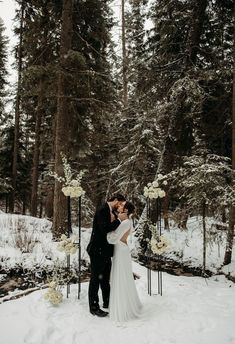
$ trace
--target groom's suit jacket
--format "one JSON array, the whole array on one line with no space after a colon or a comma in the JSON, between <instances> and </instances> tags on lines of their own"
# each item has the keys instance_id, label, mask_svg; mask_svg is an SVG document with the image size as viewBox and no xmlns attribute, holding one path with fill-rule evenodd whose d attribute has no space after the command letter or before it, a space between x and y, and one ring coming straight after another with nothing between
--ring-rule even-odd
<instances>
[{"instance_id":1,"label":"groom's suit jacket","mask_svg":"<svg viewBox=\"0 0 235 344\"><path fill-rule=\"evenodd\" d=\"M108 243L106 237L108 232L115 230L119 226L120 222L117 218L111 223L111 217L110 210L108 202L97 208L94 216L92 232L90 241L87 248L88 255L96 255L100 256L109 257L113 256L113 250L114 246Z\"/></svg>"}]
</instances>

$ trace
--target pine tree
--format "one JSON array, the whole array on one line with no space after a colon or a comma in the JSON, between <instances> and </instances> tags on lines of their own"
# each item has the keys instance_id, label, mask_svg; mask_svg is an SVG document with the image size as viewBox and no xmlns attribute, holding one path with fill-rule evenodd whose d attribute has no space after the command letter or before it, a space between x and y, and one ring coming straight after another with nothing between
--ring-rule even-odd
<instances>
[{"instance_id":1,"label":"pine tree","mask_svg":"<svg viewBox=\"0 0 235 344\"><path fill-rule=\"evenodd\" d=\"M7 166L8 162L11 161L11 155L12 151L9 150L8 142L5 141L3 136L7 134L6 126L4 129L4 124L6 125L6 109L6 97L7 93L6 89L7 83L7 75L8 75L6 66L7 60L7 39L4 33L4 25L2 20L0 17L0 129L0 133L1 137L0 142L0 159L1 163L0 170L0 190L1 198L6 196L10 190L11 177L9 174L9 166ZM5 153L6 150L8 150L7 155Z\"/></svg>"},{"instance_id":2,"label":"pine tree","mask_svg":"<svg viewBox=\"0 0 235 344\"><path fill-rule=\"evenodd\" d=\"M233 55L233 89L232 108L232 167L234 171L235 169L235 6L234 4L233 13L234 26L233 33L234 38ZM235 219L235 209L234 205L230 205L229 212L229 223L227 237L227 241L225 254L224 259L224 264L226 265L231 263L233 244L234 231Z\"/></svg>"},{"instance_id":3,"label":"pine tree","mask_svg":"<svg viewBox=\"0 0 235 344\"><path fill-rule=\"evenodd\" d=\"M6 37L4 34L4 27L2 19L0 17L0 116L1 120L4 116L6 99L5 101L6 96L7 76L7 71L6 67L7 59L7 42L8 42Z\"/></svg>"},{"instance_id":4,"label":"pine tree","mask_svg":"<svg viewBox=\"0 0 235 344\"><path fill-rule=\"evenodd\" d=\"M20 18L19 41L17 54L18 60L17 69L18 75L15 106L15 111L14 126L15 130L14 135L14 149L13 153L12 174L12 191L10 197L10 202L9 206L11 212L14 212L15 199L17 184L17 177L18 165L17 158L19 154L19 147L20 125L20 118L21 110L20 106L21 100L20 92L21 94L22 71L22 50L23 32L24 10L25 1L23 0L20 3Z\"/></svg>"}]
</instances>

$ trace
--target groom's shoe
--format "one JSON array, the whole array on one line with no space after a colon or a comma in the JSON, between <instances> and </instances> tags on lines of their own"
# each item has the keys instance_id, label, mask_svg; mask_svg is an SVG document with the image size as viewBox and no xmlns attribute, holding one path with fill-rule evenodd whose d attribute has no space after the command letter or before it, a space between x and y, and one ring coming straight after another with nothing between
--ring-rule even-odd
<instances>
[{"instance_id":1,"label":"groom's shoe","mask_svg":"<svg viewBox=\"0 0 235 344\"><path fill-rule=\"evenodd\" d=\"M95 315L99 317L104 317L108 315L108 312L102 311L101 309L97 309L95 310L90 310L90 313L93 315Z\"/></svg>"},{"instance_id":2,"label":"groom's shoe","mask_svg":"<svg viewBox=\"0 0 235 344\"><path fill-rule=\"evenodd\" d=\"M109 308L109 304L105 303L103 303L103 307L101 308L108 309Z\"/></svg>"}]
</instances>

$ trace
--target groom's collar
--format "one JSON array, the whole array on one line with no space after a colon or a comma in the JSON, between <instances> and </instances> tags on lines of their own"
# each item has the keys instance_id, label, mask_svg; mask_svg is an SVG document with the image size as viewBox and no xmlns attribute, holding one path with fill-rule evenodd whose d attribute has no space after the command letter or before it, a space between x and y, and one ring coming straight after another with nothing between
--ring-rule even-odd
<instances>
[{"instance_id":1,"label":"groom's collar","mask_svg":"<svg viewBox=\"0 0 235 344\"><path fill-rule=\"evenodd\" d=\"M113 210L110 204L109 203L108 201L107 203L109 207L111 213Z\"/></svg>"}]
</instances>

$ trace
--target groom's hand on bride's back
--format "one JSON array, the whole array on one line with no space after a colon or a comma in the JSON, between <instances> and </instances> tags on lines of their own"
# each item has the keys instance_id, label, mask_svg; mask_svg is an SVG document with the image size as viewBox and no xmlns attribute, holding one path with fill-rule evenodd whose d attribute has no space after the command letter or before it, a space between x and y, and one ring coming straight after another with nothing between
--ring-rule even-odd
<instances>
[{"instance_id":1,"label":"groom's hand on bride's back","mask_svg":"<svg viewBox=\"0 0 235 344\"><path fill-rule=\"evenodd\" d=\"M121 221L123 221L128 218L127 213L119 213L118 215L118 219Z\"/></svg>"}]
</instances>

